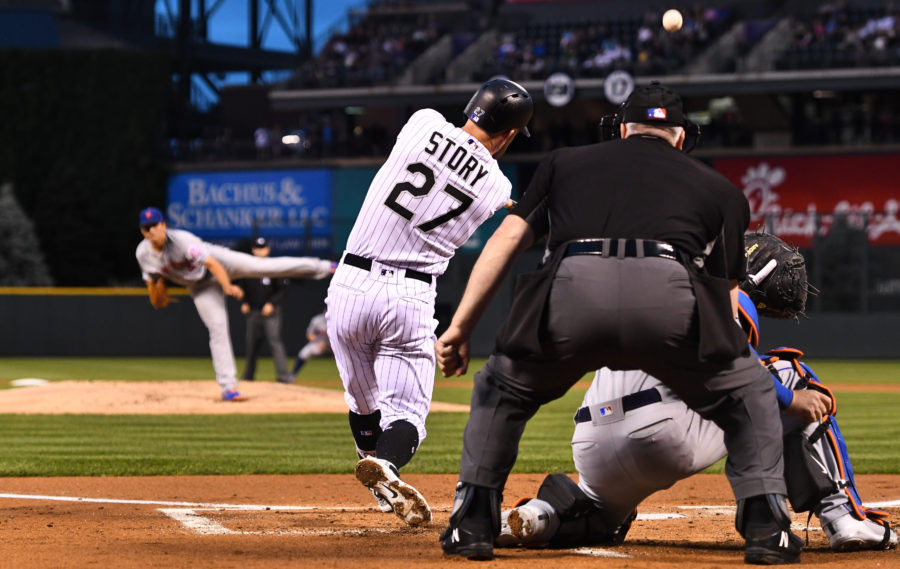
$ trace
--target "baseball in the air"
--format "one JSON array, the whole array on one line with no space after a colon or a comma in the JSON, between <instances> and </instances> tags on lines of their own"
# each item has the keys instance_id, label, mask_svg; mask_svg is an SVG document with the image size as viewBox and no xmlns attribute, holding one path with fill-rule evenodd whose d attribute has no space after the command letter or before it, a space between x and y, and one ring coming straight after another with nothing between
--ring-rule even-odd
<instances>
[{"instance_id":1,"label":"baseball in the air","mask_svg":"<svg viewBox=\"0 0 900 569\"><path fill-rule=\"evenodd\" d=\"M663 15L662 20L662 24L665 30L672 32L678 31L682 27L683 21L683 17L679 10L675 9L668 9Z\"/></svg>"}]
</instances>

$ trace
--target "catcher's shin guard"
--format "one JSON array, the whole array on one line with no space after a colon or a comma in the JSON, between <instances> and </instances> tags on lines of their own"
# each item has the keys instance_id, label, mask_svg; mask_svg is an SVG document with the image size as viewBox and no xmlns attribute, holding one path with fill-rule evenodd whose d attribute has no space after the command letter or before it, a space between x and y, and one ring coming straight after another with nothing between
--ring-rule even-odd
<instances>
[{"instance_id":1,"label":"catcher's shin guard","mask_svg":"<svg viewBox=\"0 0 900 569\"><path fill-rule=\"evenodd\" d=\"M801 361L802 352L792 348L778 348L768 352L765 362L777 379L790 389L813 389L825 394L831 399L831 411L820 423L811 423L801 430L785 433L785 475L788 491L788 496L795 512L814 511L824 527L835 522L848 511L856 521L862 522L866 520L885 528L886 534L891 531L887 519L889 515L885 510L864 507L856 486L848 450L836 419L837 403L833 392L821 382L811 368Z\"/></svg>"},{"instance_id":2,"label":"catcher's shin guard","mask_svg":"<svg viewBox=\"0 0 900 569\"><path fill-rule=\"evenodd\" d=\"M559 521L559 526L549 542L550 547L563 548L604 544L621 543L630 528L633 518L623 520L621 524L612 527L594 501L584 493L580 487L566 475L562 473L555 473L547 476L543 482L537 494L538 499L545 501L554 509Z\"/></svg>"},{"instance_id":3,"label":"catcher's shin guard","mask_svg":"<svg viewBox=\"0 0 900 569\"><path fill-rule=\"evenodd\" d=\"M472 560L493 560L493 541L500 532L500 505L502 501L501 491L485 487L459 483L448 526L440 535L441 545L445 554L456 555Z\"/></svg>"}]
</instances>

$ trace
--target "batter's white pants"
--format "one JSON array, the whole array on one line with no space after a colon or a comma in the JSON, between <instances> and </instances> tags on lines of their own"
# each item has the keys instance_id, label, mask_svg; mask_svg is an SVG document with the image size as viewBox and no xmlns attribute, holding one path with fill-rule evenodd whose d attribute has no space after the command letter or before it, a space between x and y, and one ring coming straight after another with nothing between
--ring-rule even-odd
<instances>
[{"instance_id":1,"label":"batter's white pants","mask_svg":"<svg viewBox=\"0 0 900 569\"><path fill-rule=\"evenodd\" d=\"M327 332L345 391L345 401L352 412L366 416L380 409L382 430L397 420L406 420L417 428L420 442L426 438L425 421L429 410L433 392L435 373L434 345L437 322L433 315L436 292L434 279L429 283L405 277L405 271L373 261L371 271L343 264L339 266L330 284L326 301Z\"/></svg>"}]
</instances>

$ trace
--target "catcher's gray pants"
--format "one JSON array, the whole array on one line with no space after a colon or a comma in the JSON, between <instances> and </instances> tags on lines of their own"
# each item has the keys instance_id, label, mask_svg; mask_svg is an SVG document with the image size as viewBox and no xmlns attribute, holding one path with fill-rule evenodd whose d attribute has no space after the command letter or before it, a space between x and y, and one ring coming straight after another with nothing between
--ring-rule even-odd
<instances>
[{"instance_id":1,"label":"catcher's gray pants","mask_svg":"<svg viewBox=\"0 0 900 569\"><path fill-rule=\"evenodd\" d=\"M213 366L218 384L223 390L235 388L237 384L237 375L226 307L224 291L209 273L204 279L187 287L193 299L199 315L209 331L209 342ZM331 261L310 257L259 257L217 246L210 246L212 256L222 264L231 279L250 278L307 278L320 279L331 275Z\"/></svg>"},{"instance_id":2,"label":"catcher's gray pants","mask_svg":"<svg viewBox=\"0 0 900 569\"><path fill-rule=\"evenodd\" d=\"M703 364L697 360L695 301L687 272L680 263L662 258L607 258L586 255L564 258L556 274L548 301L546 334L555 357L537 361L517 360L495 352L475 378L470 415L464 434L460 482L502 489L514 463L524 426L541 405L561 396L584 375L605 365L614 369L641 369L664 382L695 410L721 427L729 454L725 469L737 500L761 494L787 494L783 477L782 430L772 379L754 356L741 357L726 365Z\"/></svg>"},{"instance_id":3,"label":"catcher's gray pants","mask_svg":"<svg viewBox=\"0 0 900 569\"><path fill-rule=\"evenodd\" d=\"M281 337L281 307L275 307L273 313L267 317L259 310L251 310L247 315L246 342L246 364L242 379L251 380L255 378L256 366L259 351L264 335L270 347L275 367L277 378L284 382L289 381L286 352Z\"/></svg>"},{"instance_id":4,"label":"catcher's gray pants","mask_svg":"<svg viewBox=\"0 0 900 569\"><path fill-rule=\"evenodd\" d=\"M591 405L593 419L576 423L572 439L573 460L579 476L579 486L599 507L600 513L609 528L619 527L640 503L653 493L670 487L676 482L711 466L726 455L722 431L713 422L702 419L661 385L658 389L663 395L664 400L621 413L621 398ZM614 381L613 374L644 374L638 370L618 371L600 370L595 381L606 379ZM603 416L594 411L608 406L613 407L613 413Z\"/></svg>"}]
</instances>

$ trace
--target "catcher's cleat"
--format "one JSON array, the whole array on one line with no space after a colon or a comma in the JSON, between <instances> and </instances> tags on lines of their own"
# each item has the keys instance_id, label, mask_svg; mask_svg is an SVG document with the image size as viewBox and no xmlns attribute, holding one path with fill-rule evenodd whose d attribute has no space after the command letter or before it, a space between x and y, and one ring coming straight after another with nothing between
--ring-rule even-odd
<instances>
[{"instance_id":1,"label":"catcher's cleat","mask_svg":"<svg viewBox=\"0 0 900 569\"><path fill-rule=\"evenodd\" d=\"M510 510L501 513L501 527L500 534L495 540L497 547L511 547L519 545L527 545L534 546L547 543L552 536L543 534L549 533L549 514L541 509L520 501L518 505Z\"/></svg>"},{"instance_id":2,"label":"catcher's cleat","mask_svg":"<svg viewBox=\"0 0 900 569\"><path fill-rule=\"evenodd\" d=\"M424 497L412 486L401 480L395 466L388 461L372 457L366 457L358 462L356 468L356 477L365 486L385 499L391 507L395 514L411 526L417 526L431 521L432 513Z\"/></svg>"},{"instance_id":3,"label":"catcher's cleat","mask_svg":"<svg viewBox=\"0 0 900 569\"><path fill-rule=\"evenodd\" d=\"M898 540L897 535L886 522L880 523L870 519L858 520L848 513L835 520L822 526L824 532L828 538L832 550L841 552L865 550L884 550L891 549L897 546Z\"/></svg>"},{"instance_id":4,"label":"catcher's cleat","mask_svg":"<svg viewBox=\"0 0 900 569\"><path fill-rule=\"evenodd\" d=\"M386 513L394 511L391 504L382 496L377 492L371 488L369 489L376 501L379 511Z\"/></svg>"}]
</instances>

